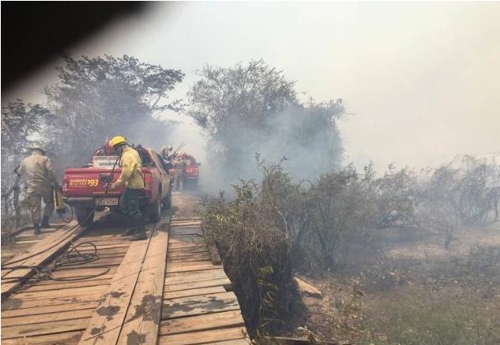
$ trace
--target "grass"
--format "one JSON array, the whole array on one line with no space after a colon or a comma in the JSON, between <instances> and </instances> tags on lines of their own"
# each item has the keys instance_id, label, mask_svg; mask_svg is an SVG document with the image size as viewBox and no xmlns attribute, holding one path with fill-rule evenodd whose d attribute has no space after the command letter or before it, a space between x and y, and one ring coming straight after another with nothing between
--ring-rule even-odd
<instances>
[{"instance_id":1,"label":"grass","mask_svg":"<svg viewBox=\"0 0 500 345\"><path fill-rule=\"evenodd\" d=\"M310 306L307 326L322 340L336 341L342 343L386 345L500 345L500 247L472 246L469 252L457 257L425 259L388 259L383 268L375 267L371 270L365 270L365 274L335 274L325 280L313 282L319 286L325 295L319 306ZM387 268L396 274L387 274Z\"/></svg>"},{"instance_id":2,"label":"grass","mask_svg":"<svg viewBox=\"0 0 500 345\"><path fill-rule=\"evenodd\" d=\"M489 299L480 298L477 290L464 293L459 293L452 288L447 288L437 291L429 291L422 287L406 288L404 294L394 292L393 299L388 296L373 300L365 310L367 317L366 327L372 330L371 334L385 334L387 338L382 341L378 340L373 344L436 345L489 345L500 344L500 322L499 303L500 289L497 291L498 295ZM461 297L457 300L457 295Z\"/></svg>"}]
</instances>

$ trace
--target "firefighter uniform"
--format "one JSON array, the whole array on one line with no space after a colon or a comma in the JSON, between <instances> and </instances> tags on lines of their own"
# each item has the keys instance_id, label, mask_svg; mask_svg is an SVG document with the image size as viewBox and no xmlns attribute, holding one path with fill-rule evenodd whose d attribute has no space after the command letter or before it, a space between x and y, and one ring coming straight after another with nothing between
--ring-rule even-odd
<instances>
[{"instance_id":1,"label":"firefighter uniform","mask_svg":"<svg viewBox=\"0 0 500 345\"><path fill-rule=\"evenodd\" d=\"M173 163L175 171L174 178L174 182L175 190L181 191L183 190L184 178L184 171L187 165L186 161L180 157L175 159Z\"/></svg>"},{"instance_id":2,"label":"firefighter uniform","mask_svg":"<svg viewBox=\"0 0 500 345\"><path fill-rule=\"evenodd\" d=\"M142 239L146 237L144 219L140 207L139 198L141 190L144 189L144 177L141 170L142 166L142 161L137 151L128 145L124 145L120 162L122 170L121 174L115 183L114 188L120 185L125 185L125 190L122 197L121 206L123 212L127 218L128 224L132 223L124 234L126 235L135 233L135 239Z\"/></svg>"},{"instance_id":3,"label":"firefighter uniform","mask_svg":"<svg viewBox=\"0 0 500 345\"><path fill-rule=\"evenodd\" d=\"M41 149L37 148L32 150L31 156L25 158L21 163L14 171L17 175L15 185L17 188L21 175L25 174L26 176L28 198L30 207L31 219L34 225L36 234L40 233L41 199L46 204L41 228L49 228L48 220L54 211L54 204L52 190L53 185L57 185L57 178L49 158L45 156L45 152Z\"/></svg>"}]
</instances>

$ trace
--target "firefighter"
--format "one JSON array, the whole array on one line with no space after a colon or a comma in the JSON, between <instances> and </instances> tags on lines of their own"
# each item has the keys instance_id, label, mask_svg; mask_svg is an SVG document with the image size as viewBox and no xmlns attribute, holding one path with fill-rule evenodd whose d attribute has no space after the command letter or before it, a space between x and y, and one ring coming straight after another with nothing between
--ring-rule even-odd
<instances>
[{"instance_id":1,"label":"firefighter","mask_svg":"<svg viewBox=\"0 0 500 345\"><path fill-rule=\"evenodd\" d=\"M116 136L110 140L114 150L121 155L120 164L122 171L117 181L111 185L111 190L125 184L125 190L122 197L121 204L121 208L127 219L127 228L123 234L123 236L133 235L132 240L142 240L147 239L144 220L139 203L139 197L142 189L144 189L144 182L143 175L141 170L142 166L142 161L137 151L133 148L129 146L126 140L123 136Z\"/></svg>"},{"instance_id":2,"label":"firefighter","mask_svg":"<svg viewBox=\"0 0 500 345\"><path fill-rule=\"evenodd\" d=\"M167 145L161 148L161 154L164 159L169 160L172 158L172 152L173 148L171 145Z\"/></svg>"},{"instance_id":3,"label":"firefighter","mask_svg":"<svg viewBox=\"0 0 500 345\"><path fill-rule=\"evenodd\" d=\"M172 168L172 159L174 154L172 152L173 148L171 145L167 145L163 147L162 148L160 152L162 160L162 163L165 170L168 174L168 170Z\"/></svg>"},{"instance_id":4,"label":"firefighter","mask_svg":"<svg viewBox=\"0 0 500 345\"><path fill-rule=\"evenodd\" d=\"M187 165L186 161L184 158L184 154L179 154L174 158L173 165L175 170L174 179L174 184L175 190L182 191L183 191L184 177L184 171Z\"/></svg>"},{"instance_id":5,"label":"firefighter","mask_svg":"<svg viewBox=\"0 0 500 345\"><path fill-rule=\"evenodd\" d=\"M31 155L23 159L20 165L14 169L16 176L14 185L14 189L19 190L19 182L22 175L26 175L28 197L32 222L34 226L34 233L37 235L41 233L41 229L50 228L49 219L54 210L53 191L52 187L57 187L57 178L52 166L50 159L46 155L46 151L37 145L36 147L31 148ZM46 205L44 209L44 216L40 225L41 207L41 202L42 198Z\"/></svg>"}]
</instances>

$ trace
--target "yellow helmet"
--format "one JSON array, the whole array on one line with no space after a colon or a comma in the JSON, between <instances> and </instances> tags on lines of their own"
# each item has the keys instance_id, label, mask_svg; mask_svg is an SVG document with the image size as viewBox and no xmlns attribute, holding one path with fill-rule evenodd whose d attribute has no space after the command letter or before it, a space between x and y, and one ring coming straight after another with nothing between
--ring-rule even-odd
<instances>
[{"instance_id":1,"label":"yellow helmet","mask_svg":"<svg viewBox=\"0 0 500 345\"><path fill-rule=\"evenodd\" d=\"M127 142L126 138L122 136L114 136L110 141L111 145L114 147L121 144L126 144Z\"/></svg>"}]
</instances>

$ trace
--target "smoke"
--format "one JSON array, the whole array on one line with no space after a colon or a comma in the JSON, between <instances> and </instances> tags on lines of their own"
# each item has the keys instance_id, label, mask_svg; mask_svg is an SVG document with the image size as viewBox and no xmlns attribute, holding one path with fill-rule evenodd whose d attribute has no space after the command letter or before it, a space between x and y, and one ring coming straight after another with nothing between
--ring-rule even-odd
<instances>
[{"instance_id":1,"label":"smoke","mask_svg":"<svg viewBox=\"0 0 500 345\"><path fill-rule=\"evenodd\" d=\"M204 172L206 182L204 186L206 192L215 192L221 190L226 190L241 179L246 180L254 179L259 182L261 176L258 161L266 165L281 164L295 181L316 180L320 175L340 168L342 150L340 136L336 124L336 118L340 117L343 110L341 104L331 104L325 105L317 105L308 107L294 106L287 108L283 111L272 114L267 117L263 126L256 128L248 125L248 121L236 116L229 116L221 130L213 137L209 139L207 155L209 170Z\"/></svg>"}]
</instances>

